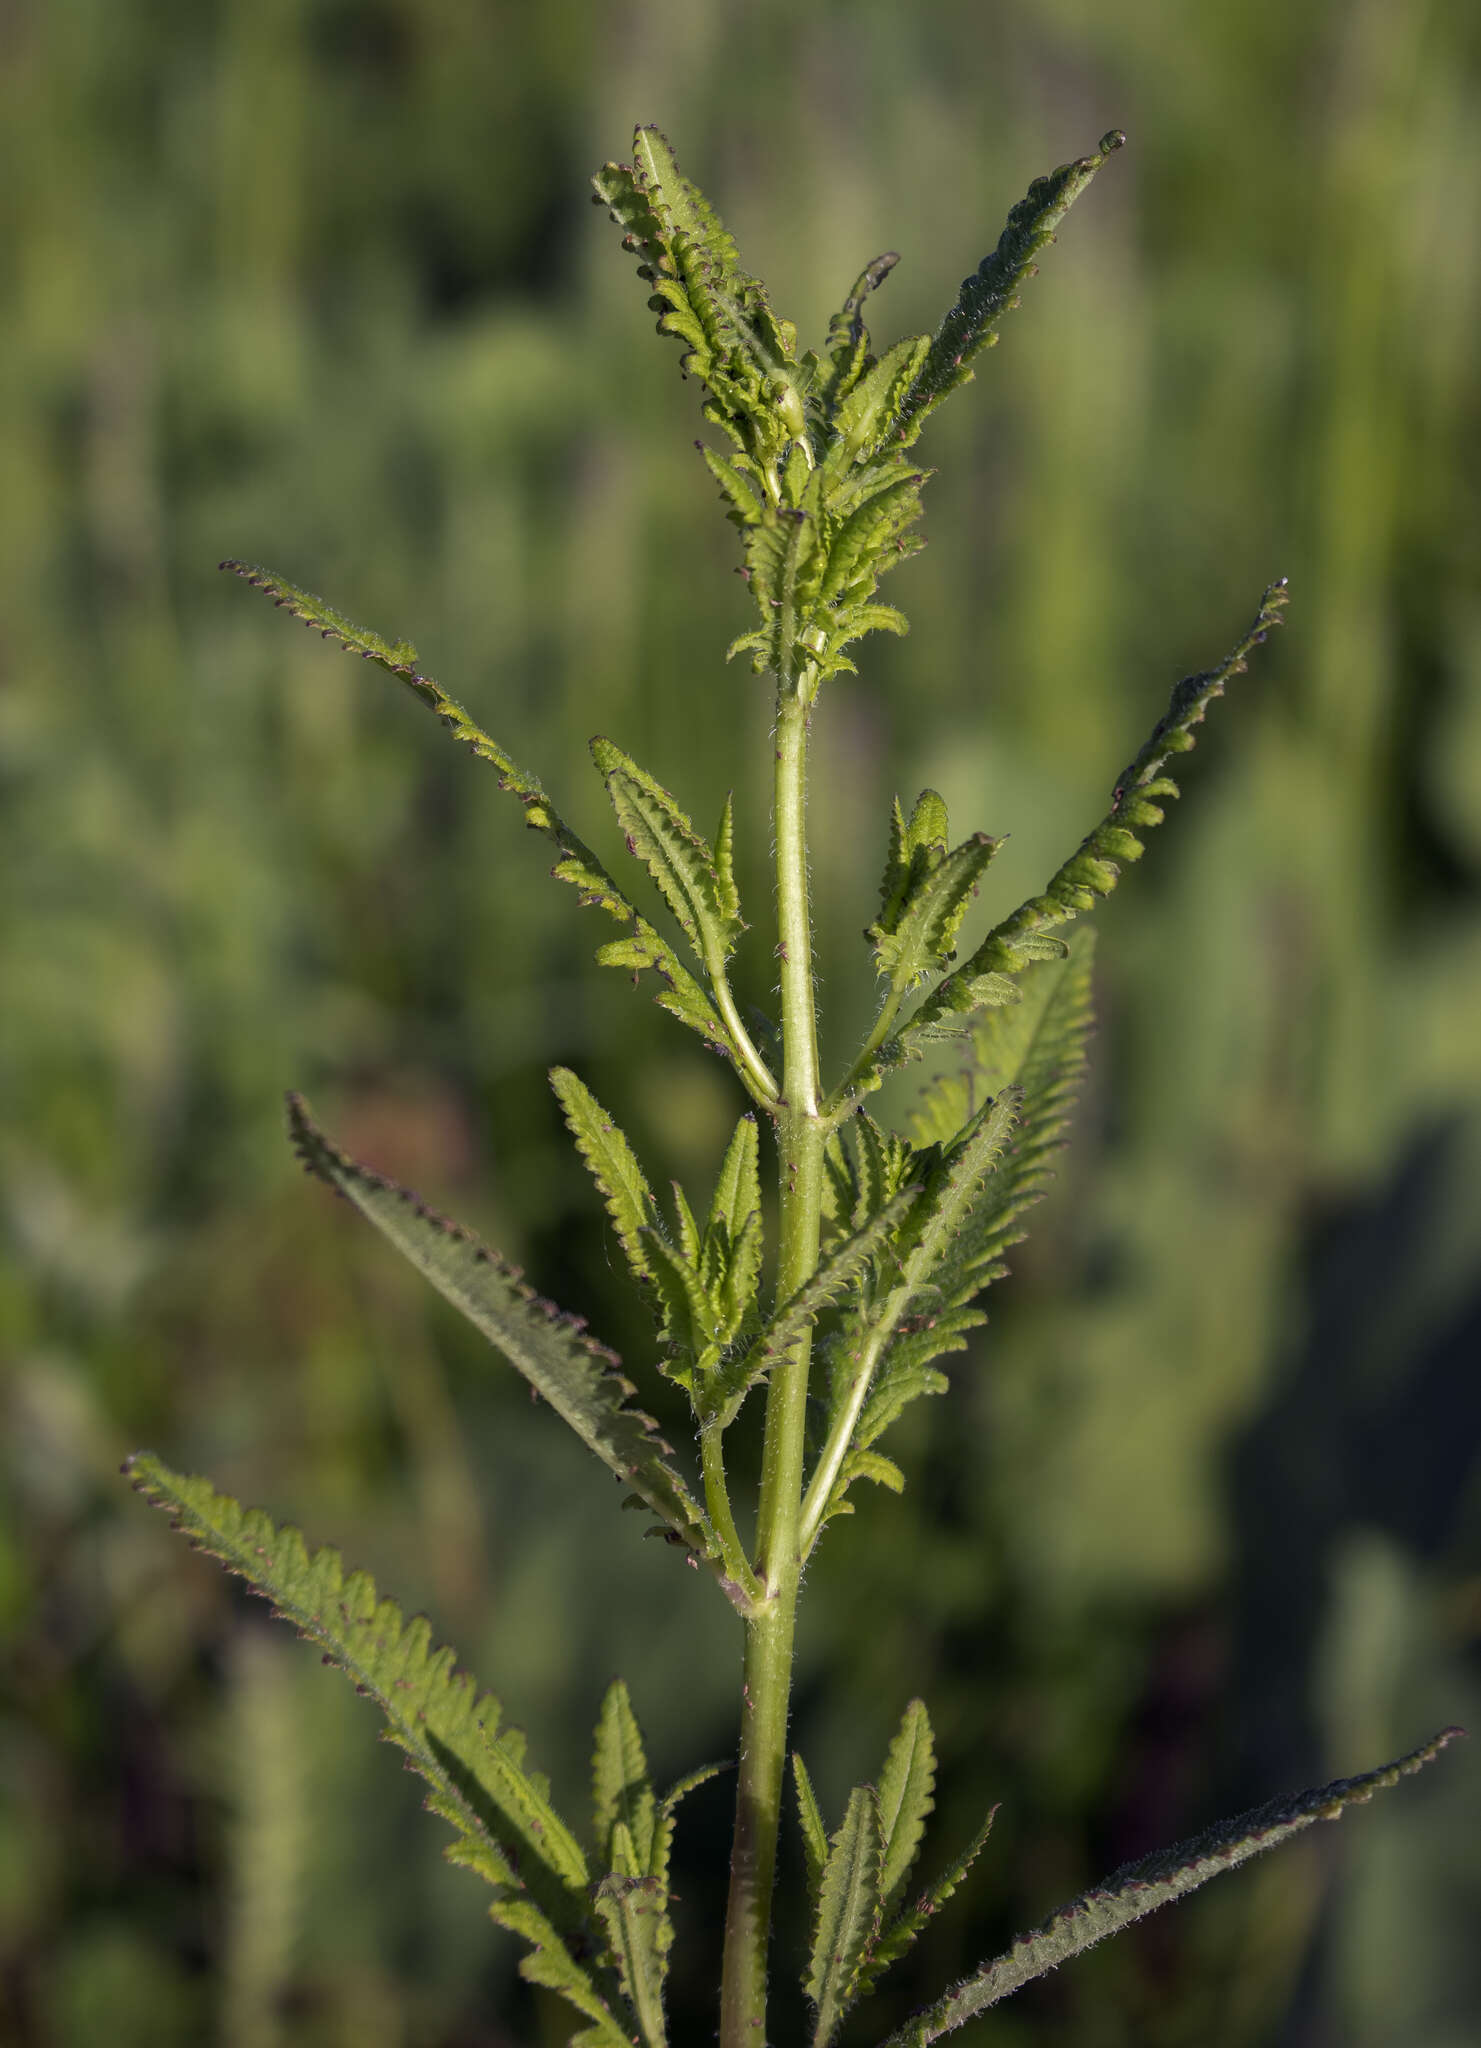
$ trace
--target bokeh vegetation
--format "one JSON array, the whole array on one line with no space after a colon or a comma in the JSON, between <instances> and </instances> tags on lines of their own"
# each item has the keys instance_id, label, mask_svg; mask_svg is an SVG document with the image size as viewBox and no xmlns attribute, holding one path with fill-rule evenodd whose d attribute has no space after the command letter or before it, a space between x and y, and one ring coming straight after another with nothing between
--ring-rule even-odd
<instances>
[{"instance_id":1,"label":"bokeh vegetation","mask_svg":"<svg viewBox=\"0 0 1481 2048\"><path fill-rule=\"evenodd\" d=\"M1078 1139L982 1343L915 1427L912 1487L835 1531L808 1584L797 1730L827 1803L873 1767L909 1693L928 1696L946 1760L942 1841L1005 1802L969 1906L933 1929L900 2010L1104 1869L1239 1805L1395 1754L1448 1720L1481 1721L1481 462L1481 22L1463 0L1271 0L712 4L703 0L12 0L0 19L7 292L0 313L0 823L3 1490L0 1494L0 2040L19 2048L474 2048L560 2038L348 1689L142 1512L115 1469L142 1442L342 1547L443 1628L506 1701L559 1786L581 1781L600 1688L622 1667L660 1765L676 1773L731 1746L739 1636L709 1589L641 1535L574 1443L289 1162L280 1093L302 1085L349 1147L468 1218L637 1363L643 1347L543 1069L575 1064L666 1171L705 1184L735 1108L724 1071L589 959L596 937L488 779L385 679L322 646L213 569L225 554L268 561L421 653L606 850L586 737L606 730L709 821L734 783L751 901L765 900L766 690L719 653L744 623L733 537L691 444L700 419L584 180L641 118L664 125L784 310L813 338L867 257L904 251L872 322L880 340L931 325L1030 178L1124 124L1133 144L1097 182L976 385L932 430L927 552L889 592L914 621L820 712L815 870L835 1052L868 993L867 923L890 794L941 787L959 828L1010 829L991 900L1017 901L1083 831L1179 674L1222 653L1274 573L1292 578L1292 625L1210 725L1179 814L1102 918L1100 1041ZM1477 1778L1468 1757L1065 1971L980 2030L1003 2048L1467 2048L1481 2020ZM728 1798L723 1780L685 1809L690 1996L715 1969Z\"/></svg>"}]
</instances>

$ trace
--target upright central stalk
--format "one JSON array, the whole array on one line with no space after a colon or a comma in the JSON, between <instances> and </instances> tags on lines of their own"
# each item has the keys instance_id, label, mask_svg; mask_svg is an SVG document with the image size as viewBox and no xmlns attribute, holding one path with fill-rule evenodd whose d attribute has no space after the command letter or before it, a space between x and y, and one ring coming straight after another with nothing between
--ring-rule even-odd
<instances>
[{"instance_id":1,"label":"upright central stalk","mask_svg":"<svg viewBox=\"0 0 1481 2048\"><path fill-rule=\"evenodd\" d=\"M811 1338L808 1332L773 1367L768 1390L755 1565L766 1602L746 1626L739 1776L722 1979L720 2048L760 2048L765 2039L767 1956L781 1802L800 1555L799 1526ZM776 1110L780 1182L778 1303L786 1302L817 1270L825 1137L821 1121L805 824L808 673L779 697L776 731L774 821L784 1064L781 1097Z\"/></svg>"}]
</instances>

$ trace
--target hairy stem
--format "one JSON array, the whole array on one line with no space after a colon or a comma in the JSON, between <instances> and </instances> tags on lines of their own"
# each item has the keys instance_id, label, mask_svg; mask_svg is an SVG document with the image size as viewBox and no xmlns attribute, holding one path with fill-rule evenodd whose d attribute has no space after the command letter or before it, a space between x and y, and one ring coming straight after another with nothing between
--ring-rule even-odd
<instances>
[{"instance_id":1,"label":"hairy stem","mask_svg":"<svg viewBox=\"0 0 1481 2048\"><path fill-rule=\"evenodd\" d=\"M805 1563L820 1532L831 1495L854 1436L878 1363L894 1334L915 1290L907 1286L897 1289L861 1345L852 1365L852 1383L839 1408L817 1463L800 1509L798 1537L801 1557ZM829 1399L838 1399L836 1386Z\"/></svg>"},{"instance_id":2,"label":"hairy stem","mask_svg":"<svg viewBox=\"0 0 1481 2048\"><path fill-rule=\"evenodd\" d=\"M887 995L875 1023L848 1072L833 1091L824 1106L831 1128L841 1124L856 1105L852 1098L876 1054L891 1032L903 1006L903 993L892 989Z\"/></svg>"},{"instance_id":3,"label":"hairy stem","mask_svg":"<svg viewBox=\"0 0 1481 2048\"><path fill-rule=\"evenodd\" d=\"M746 1558L734 1520L725 1477L722 1446L723 1423L720 1417L714 1417L704 1423L701 1433L702 1464L707 1508L711 1523L721 1547L725 1572L737 1590L734 1599L756 1600L759 1588Z\"/></svg>"},{"instance_id":4,"label":"hairy stem","mask_svg":"<svg viewBox=\"0 0 1481 2048\"><path fill-rule=\"evenodd\" d=\"M711 958L707 951L705 961L716 1006L732 1038L743 1079L758 1103L769 1109L775 1105L778 1093L776 1081L743 1024L722 960Z\"/></svg>"},{"instance_id":5,"label":"hairy stem","mask_svg":"<svg viewBox=\"0 0 1481 2048\"><path fill-rule=\"evenodd\" d=\"M737 1807L725 1935L720 2048L758 2048L765 2038L767 1958L785 1754L795 1615L800 1566L799 1523L811 1333L802 1335L772 1370L768 1392L755 1566L766 1604L747 1624ZM819 1087L805 828L807 708L806 676L779 695L775 764L775 836L784 1059L783 1092L777 1111L780 1187L780 1239L777 1299L787 1300L814 1274L818 1262L825 1131L818 1108Z\"/></svg>"}]
</instances>

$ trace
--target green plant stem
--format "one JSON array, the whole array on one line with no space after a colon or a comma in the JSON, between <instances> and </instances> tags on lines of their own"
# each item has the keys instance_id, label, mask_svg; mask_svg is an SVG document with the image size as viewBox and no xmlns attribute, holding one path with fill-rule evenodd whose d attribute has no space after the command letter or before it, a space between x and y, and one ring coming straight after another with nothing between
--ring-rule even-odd
<instances>
[{"instance_id":1,"label":"green plant stem","mask_svg":"<svg viewBox=\"0 0 1481 2048\"><path fill-rule=\"evenodd\" d=\"M811 1338L807 1332L774 1367L768 1387L755 1565L765 1604L747 1624L736 1818L725 1934L720 2033L721 2048L758 2048L765 2039L767 1958L785 1756L796 1603L800 1570L799 1521ZM821 1121L805 828L807 713L808 675L780 695L776 729L774 818L784 1061L783 1094L776 1110L780 1177L780 1233L777 1299L786 1301L813 1276L818 1264L825 1129Z\"/></svg>"},{"instance_id":2,"label":"green plant stem","mask_svg":"<svg viewBox=\"0 0 1481 2048\"><path fill-rule=\"evenodd\" d=\"M857 1104L855 1094L877 1052L889 1036L904 1004L903 992L892 990L886 997L875 1023L848 1072L831 1093L823 1108L831 1129L844 1122Z\"/></svg>"},{"instance_id":3,"label":"green plant stem","mask_svg":"<svg viewBox=\"0 0 1481 2048\"><path fill-rule=\"evenodd\" d=\"M742 1077L758 1103L769 1110L776 1104L778 1093L777 1083L744 1026L722 961L707 952L705 958L715 1004L731 1036Z\"/></svg>"},{"instance_id":4,"label":"green plant stem","mask_svg":"<svg viewBox=\"0 0 1481 2048\"><path fill-rule=\"evenodd\" d=\"M716 1416L704 1424L701 1433L701 1450L707 1509L714 1532L721 1546L726 1576L737 1590L736 1598L742 1596L754 1602L760 1590L743 1549L733 1516L723 1464L723 1421Z\"/></svg>"},{"instance_id":5,"label":"green plant stem","mask_svg":"<svg viewBox=\"0 0 1481 2048\"><path fill-rule=\"evenodd\" d=\"M913 1290L906 1288L898 1289L862 1346L853 1366L853 1380L818 1459L800 1511L798 1535L800 1553L805 1562L819 1534L828 1503L853 1437L880 1358L896 1329ZM836 1389L829 1398L837 1400Z\"/></svg>"}]
</instances>

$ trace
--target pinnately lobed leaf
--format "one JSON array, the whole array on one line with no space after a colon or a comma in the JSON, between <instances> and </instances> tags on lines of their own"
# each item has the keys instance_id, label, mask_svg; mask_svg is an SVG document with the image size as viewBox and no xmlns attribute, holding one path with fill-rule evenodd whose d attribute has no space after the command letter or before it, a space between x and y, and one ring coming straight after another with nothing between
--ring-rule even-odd
<instances>
[{"instance_id":1,"label":"pinnately lobed leaf","mask_svg":"<svg viewBox=\"0 0 1481 2048\"><path fill-rule=\"evenodd\" d=\"M569 1892L580 1893L588 1881L586 1860L574 1837L550 1810L542 1781L531 1777L522 1766L523 1738L509 1731L498 1736L501 1709L492 1695L477 1695L471 1676L458 1670L451 1649L433 1649L429 1623L420 1616L409 1623L364 1572L346 1575L338 1552L325 1546L310 1553L298 1529L276 1527L267 1516L219 1493L204 1479L175 1473L151 1452L139 1452L123 1468L138 1492L173 1516L176 1526L191 1542L241 1576L382 1708L389 1735L432 1786L439 1810L466 1834L496 1844L502 1853L538 1858Z\"/></svg>"},{"instance_id":2,"label":"pinnately lobed leaf","mask_svg":"<svg viewBox=\"0 0 1481 2048\"><path fill-rule=\"evenodd\" d=\"M628 849L645 864L701 963L716 972L730 956L742 927L728 859L723 875L714 851L697 833L670 793L611 742L600 737L591 740L591 751L627 839Z\"/></svg>"},{"instance_id":3,"label":"pinnately lobed leaf","mask_svg":"<svg viewBox=\"0 0 1481 2048\"><path fill-rule=\"evenodd\" d=\"M525 1768L523 1735L500 1727L502 1710L491 1694L480 1694L449 1648L435 1649L426 1618L407 1620L364 1571L346 1575L338 1552L325 1546L310 1553L298 1529L277 1527L262 1511L246 1509L201 1478L177 1474L151 1453L141 1451L123 1467L138 1491L169 1514L189 1541L239 1575L382 1709L387 1735L431 1787L427 1805L453 1825L459 1837L447 1855L482 1875L494 1888L493 1918L534 1946L520 1967L529 1980L558 1991L595 2027L590 2038L608 2048L623 2048L629 2035L612 2010L617 1984L576 1959L590 1945L587 1861L576 1839L551 1806L545 1779Z\"/></svg>"},{"instance_id":4,"label":"pinnately lobed leaf","mask_svg":"<svg viewBox=\"0 0 1481 2048\"><path fill-rule=\"evenodd\" d=\"M998 1808L992 1807L976 1834L950 1866L907 1907L903 1907L881 1929L868 1954L858 1987L860 1997L867 1996L886 1969L908 1951L928 1923L962 1885L989 1838Z\"/></svg>"},{"instance_id":5,"label":"pinnately lobed leaf","mask_svg":"<svg viewBox=\"0 0 1481 2048\"><path fill-rule=\"evenodd\" d=\"M1027 1983L1095 1943L1319 1821L1338 1819L1345 1810L1424 1767L1464 1731L1451 1726L1406 1756L1375 1770L1269 1803L1234 1818L1172 1848L1124 1867L1059 1911L1035 1931L1019 1936L1004 1954L984 1966L890 2036L884 2048L921 2048L985 2011Z\"/></svg>"},{"instance_id":6,"label":"pinnately lobed leaf","mask_svg":"<svg viewBox=\"0 0 1481 2048\"><path fill-rule=\"evenodd\" d=\"M794 1788L803 1847L809 1903L816 1912L828 1850L828 1840L812 1781L799 1752L792 1752Z\"/></svg>"},{"instance_id":7,"label":"pinnately lobed leaf","mask_svg":"<svg viewBox=\"0 0 1481 2048\"><path fill-rule=\"evenodd\" d=\"M669 1451L651 1417L629 1405L633 1387L619 1374L616 1355L583 1334L582 1326L539 1298L510 1267L467 1232L428 1209L413 1193L347 1159L314 1125L300 1097L289 1096L291 1137L306 1168L350 1200L517 1369L609 1468L619 1475L669 1526L690 1553L710 1556L707 1522L681 1477L668 1461Z\"/></svg>"},{"instance_id":8,"label":"pinnately lobed leaf","mask_svg":"<svg viewBox=\"0 0 1481 2048\"><path fill-rule=\"evenodd\" d=\"M813 1948L803 1987L817 2009L812 2048L828 2048L853 2003L868 1947L878 1927L884 1846L878 1799L872 1786L859 1786L850 1796L843 1823L831 1841L821 1877Z\"/></svg>"},{"instance_id":9,"label":"pinnately lobed leaf","mask_svg":"<svg viewBox=\"0 0 1481 2048\"><path fill-rule=\"evenodd\" d=\"M963 283L957 302L945 317L919 371L894 415L894 432L905 445L914 440L927 415L956 387L972 378L971 359L995 342L1002 315L1017 305L1018 288L1037 268L1034 258L1052 242L1060 221L1108 158L1125 144L1125 134L1115 129L1103 137L1096 151L1035 181L1024 199L1012 209L996 248Z\"/></svg>"},{"instance_id":10,"label":"pinnately lobed leaf","mask_svg":"<svg viewBox=\"0 0 1481 2048\"><path fill-rule=\"evenodd\" d=\"M907 823L897 801L873 947L886 990L854 1063L811 1121L784 1097L816 1025L802 939L809 941L800 718L865 633L906 630L902 613L875 600L880 577L915 552L925 472L908 454L934 407L967 380L1068 209L1124 136L1036 181L936 331L873 353L862 308L897 260L889 253L867 266L830 326L823 353L805 353L659 130L638 128L631 165L608 164L593 182L637 259L661 331L677 338L726 449L702 451L741 537L755 623L732 644L777 681L778 902L787 902L777 1073L740 1015L725 969L742 930L729 800L711 849L667 791L606 739L592 744L631 854L646 866L697 960L692 974L522 768L421 669L410 642L389 642L265 569L223 562L309 627L401 679L497 777L559 853L553 873L625 927L598 962L660 977L659 1003L732 1060L753 1100L777 1118L780 1146L779 1262L789 1293L761 1329L762 1208L754 1120L738 1124L703 1227L677 1186L670 1234L629 1143L574 1073L551 1077L636 1277L655 1300L671 1354L659 1368L688 1387L701 1423L707 1517L610 1354L467 1233L338 1151L290 1097L291 1133L305 1165L353 1203L516 1367L755 1624L767 1623L758 1587L794 1599L797 1568L857 1477L899 1489L904 1475L872 1446L909 1401L946 1385L933 1363L985 1319L976 1304L1042 1187L1082 1068L1090 1017L1089 942L1057 933L1111 890L1177 787L1163 769L1281 615L1285 584L1270 586L1246 638L1215 668L1179 682L1167 713L1116 784L1108 814L1035 895L955 965L959 928L998 842L979 832L952 850L943 800L925 790ZM700 1772L657 1802L627 1689L615 1681L603 1705L593 1764L595 1873L493 1702L360 1574L345 1578L338 1558L141 1452L126 1469L196 1542L242 1574L369 1693L458 1837L449 1854L490 1880L494 1917L531 1944L522 1973L563 1996L585 2021L571 2048L668 2048L663 1998L671 1942L668 1875L676 1803ZM908 1705L875 1787L858 1786L830 1843L801 1758L794 1775L816 1934L803 1984L816 2009L814 2048L830 2048L846 2016L963 1880L993 1821L932 1887L903 1903L934 1795L934 1738L921 1701ZM1451 1729L1390 1766L1264 1807L1112 1875L891 2035L888 2048L923 2048L1095 1941L1430 1761L1458 1731ZM765 2035L766 1928L790 1668L770 1632L747 1647L750 1728L774 1733L743 1748L721 2024L727 2048ZM728 1497L720 1439L751 1385L771 1375L783 1396L768 1413L755 1576L746 1562ZM960 1063L921 1092L909 1144L861 1114L888 1071L946 1042ZM810 1333L826 1309L830 1400L799 1520L794 1516ZM818 1257L816 1189L828 1226ZM906 997L934 982L903 1024Z\"/></svg>"},{"instance_id":11,"label":"pinnately lobed leaf","mask_svg":"<svg viewBox=\"0 0 1481 2048\"><path fill-rule=\"evenodd\" d=\"M721 1366L704 1392L708 1415L721 1417L728 1428L747 1392L762 1381L796 1341L813 1326L820 1314L853 1284L871 1259L885 1250L918 1191L906 1189L859 1230L832 1250L797 1294L779 1308L774 1318L743 1353Z\"/></svg>"},{"instance_id":12,"label":"pinnately lobed leaf","mask_svg":"<svg viewBox=\"0 0 1481 2048\"><path fill-rule=\"evenodd\" d=\"M583 904L601 909L631 930L598 950L598 963L622 968L636 977L651 968L664 986L655 1001L740 1066L750 1086L755 1078L703 988L653 926L637 912L593 851L568 827L536 776L520 766L436 681L419 670L415 648L409 642L389 643L378 634L358 626L320 598L260 566L228 558L219 565L265 593L282 609L322 635L403 680L464 746L495 769L499 787L522 804L527 825L551 838L560 854L551 874L575 887Z\"/></svg>"},{"instance_id":13,"label":"pinnately lobed leaf","mask_svg":"<svg viewBox=\"0 0 1481 2048\"><path fill-rule=\"evenodd\" d=\"M1164 820L1160 801L1178 795L1177 783L1162 772L1169 756L1194 746L1194 730L1231 678L1245 671L1251 654L1281 622L1288 595L1284 578L1268 587L1249 631L1214 669L1188 676L1175 686L1168 710L1117 781L1107 815L1057 871L1043 890L994 927L968 960L940 983L900 1032L889 1060L915 1058L950 1012L970 1012L980 1005L976 981L993 984L992 1001L1003 1000L996 984L1044 958L1054 931L1087 911L1114 889L1123 866L1141 857L1141 834Z\"/></svg>"},{"instance_id":14,"label":"pinnately lobed leaf","mask_svg":"<svg viewBox=\"0 0 1481 2048\"><path fill-rule=\"evenodd\" d=\"M688 1775L658 1803L653 1790L640 1733L624 1682L615 1679L605 1696L597 1728L593 1761L593 1805L598 1867L604 1871L593 1892L594 1908L607 1936L606 1962L615 1971L646 2048L666 2048L663 1996L674 1932L669 1913L669 1855L677 1806L686 1793L715 1774L717 1766L706 1766Z\"/></svg>"},{"instance_id":15,"label":"pinnately lobed leaf","mask_svg":"<svg viewBox=\"0 0 1481 2048\"><path fill-rule=\"evenodd\" d=\"M903 1887L918 1855L926 1819L934 1808L935 1760L933 1733L925 1703L917 1697L908 1704L899 1729L888 1750L878 1789L884 1847L881 1893L882 1908L887 1911Z\"/></svg>"},{"instance_id":16,"label":"pinnately lobed leaf","mask_svg":"<svg viewBox=\"0 0 1481 2048\"><path fill-rule=\"evenodd\" d=\"M597 1728L593 1762L594 1832L598 1857L610 1870L617 1867L612 1858L612 1839L618 1822L624 1826L644 1872L648 1869L652 1855L655 1827L656 1803L639 1730L625 1683L618 1678L608 1687Z\"/></svg>"},{"instance_id":17,"label":"pinnately lobed leaf","mask_svg":"<svg viewBox=\"0 0 1481 2048\"><path fill-rule=\"evenodd\" d=\"M587 1087L570 1069L555 1067L549 1077L575 1142L603 1197L629 1267L639 1282L652 1279L641 1233L658 1226L659 1217L652 1193L628 1138Z\"/></svg>"}]
</instances>

